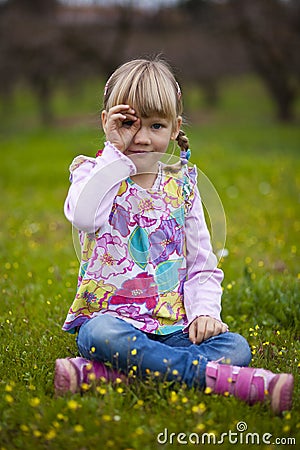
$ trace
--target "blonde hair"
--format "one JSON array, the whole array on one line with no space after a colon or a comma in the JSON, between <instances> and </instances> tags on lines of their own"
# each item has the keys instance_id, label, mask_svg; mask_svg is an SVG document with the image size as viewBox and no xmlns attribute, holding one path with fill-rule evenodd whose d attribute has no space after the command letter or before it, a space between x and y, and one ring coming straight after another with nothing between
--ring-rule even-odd
<instances>
[{"instance_id":1,"label":"blonde hair","mask_svg":"<svg viewBox=\"0 0 300 450\"><path fill-rule=\"evenodd\" d=\"M173 125L173 129L176 129L177 121L178 117L182 115L183 108L181 91L170 67L164 60L157 58L152 60L142 59L132 60L122 65L111 75L106 84L104 92L103 105L106 112L112 107L119 104L128 104L134 108L139 116L147 118L156 115L171 120ZM184 133L181 129L177 138L178 146L183 150L188 150L188 140Z\"/></svg>"}]
</instances>

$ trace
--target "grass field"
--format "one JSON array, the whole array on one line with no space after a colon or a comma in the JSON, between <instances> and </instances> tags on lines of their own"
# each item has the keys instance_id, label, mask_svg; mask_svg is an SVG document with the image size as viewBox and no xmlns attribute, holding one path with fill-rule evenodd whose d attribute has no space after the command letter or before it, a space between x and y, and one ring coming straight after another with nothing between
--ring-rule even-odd
<instances>
[{"instance_id":1,"label":"grass field","mask_svg":"<svg viewBox=\"0 0 300 450\"><path fill-rule=\"evenodd\" d=\"M75 291L78 263L72 243L71 227L64 218L62 207L68 187L68 165L76 154L94 155L104 140L97 121L100 101L94 82L82 92L74 92L71 99L59 90L53 103L58 119L55 127L42 127L38 125L34 101L29 94L20 90L16 96L14 113L3 106L1 122L0 173L1 202L0 213L0 287L2 295L0 306L0 450L65 449L116 449L195 448L196 438L212 432L222 448L248 446L265 449L295 447L300 444L300 392L299 379L300 361L299 256L300 130L297 124L279 124L274 121L271 103L257 80L250 78L224 82L219 110L206 110L193 93L187 92L188 115L191 119L186 129L191 141L192 159L214 184L226 213L227 231L226 247L228 254L220 263L225 272L223 303L223 318L233 331L243 334L252 346L253 366L262 366L276 372L287 371L295 375L294 405L292 411L280 417L274 417L267 404L250 407L233 398L219 397L153 380L133 382L130 386L102 384L84 393L55 398L53 387L54 359L76 355L75 338L62 332L61 327ZM239 422L245 422L248 430L243 432ZM257 433L251 440L247 433Z\"/></svg>"}]
</instances>

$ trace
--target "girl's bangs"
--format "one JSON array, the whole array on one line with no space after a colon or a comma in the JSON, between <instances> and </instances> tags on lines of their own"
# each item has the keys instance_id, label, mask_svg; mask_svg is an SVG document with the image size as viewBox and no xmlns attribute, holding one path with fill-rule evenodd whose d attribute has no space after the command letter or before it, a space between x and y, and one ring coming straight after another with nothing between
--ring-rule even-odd
<instances>
[{"instance_id":1,"label":"girl's bangs","mask_svg":"<svg viewBox=\"0 0 300 450\"><path fill-rule=\"evenodd\" d=\"M145 79L138 80L136 84L136 89L133 85L129 91L128 100L133 106L141 117L150 117L155 115L172 120L176 118L176 101L173 88L170 89L170 82L169 80L153 78L145 77Z\"/></svg>"},{"instance_id":2,"label":"girl's bangs","mask_svg":"<svg viewBox=\"0 0 300 450\"><path fill-rule=\"evenodd\" d=\"M155 74L144 71L138 76L134 76L128 77L115 85L112 92L111 101L114 105L121 104L128 104L134 108L139 116L147 118L153 116L163 117L175 121L177 116L180 114L177 106L175 90L172 84L168 78L163 77L163 74Z\"/></svg>"}]
</instances>

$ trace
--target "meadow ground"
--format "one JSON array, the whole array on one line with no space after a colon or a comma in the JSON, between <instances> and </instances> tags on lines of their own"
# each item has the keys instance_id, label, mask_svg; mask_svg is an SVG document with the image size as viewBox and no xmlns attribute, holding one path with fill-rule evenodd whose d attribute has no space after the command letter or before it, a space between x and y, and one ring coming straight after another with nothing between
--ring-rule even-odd
<instances>
[{"instance_id":1,"label":"meadow ground","mask_svg":"<svg viewBox=\"0 0 300 450\"><path fill-rule=\"evenodd\" d=\"M150 378L143 382L135 380L128 386L121 383L114 386L103 383L84 392L55 399L53 385L54 359L77 355L74 337L61 331L61 326L75 291L78 263L72 243L71 227L64 218L62 207L68 187L68 166L75 155L82 154L93 156L104 140L97 122L100 101L93 83L70 98L62 91L57 93L54 104L58 119L55 127L38 126L35 105L30 95L21 90L16 97L14 115L4 104L1 121L0 174L1 199L0 216L0 288L2 295L0 306L0 450L21 449L117 449L194 448L198 445L219 445L223 448L246 446L266 449L296 447L300 442L300 399L299 372L300 368L299 251L300 218L299 214L300 170L299 151L300 135L299 124L279 124L273 119L271 105L258 81L251 78L225 82L219 110L206 110L194 91L188 92L186 101L191 120L186 129L191 141L192 160L213 184L219 195L224 208L227 226L226 241L227 256L221 259L220 264L225 273L223 300L223 319L231 329L244 335L250 343L253 355L252 366L262 366L277 372L290 371L295 375L294 408L280 417L274 417L267 404L248 406L233 398L216 396Z\"/></svg>"}]
</instances>

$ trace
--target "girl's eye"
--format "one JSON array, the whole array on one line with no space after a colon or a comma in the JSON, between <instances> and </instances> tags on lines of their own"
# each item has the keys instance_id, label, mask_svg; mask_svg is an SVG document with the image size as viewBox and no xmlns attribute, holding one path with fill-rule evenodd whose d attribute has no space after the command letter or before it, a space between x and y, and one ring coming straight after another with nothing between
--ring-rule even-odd
<instances>
[{"instance_id":1,"label":"girl's eye","mask_svg":"<svg viewBox=\"0 0 300 450\"><path fill-rule=\"evenodd\" d=\"M133 125L134 121L126 120L128 121L124 121L122 125L127 128L129 128Z\"/></svg>"},{"instance_id":2,"label":"girl's eye","mask_svg":"<svg viewBox=\"0 0 300 450\"><path fill-rule=\"evenodd\" d=\"M162 124L156 123L152 125L152 128L156 130L158 130L162 128Z\"/></svg>"}]
</instances>

